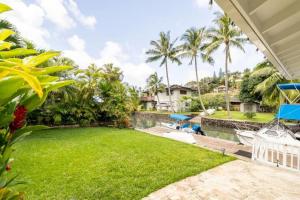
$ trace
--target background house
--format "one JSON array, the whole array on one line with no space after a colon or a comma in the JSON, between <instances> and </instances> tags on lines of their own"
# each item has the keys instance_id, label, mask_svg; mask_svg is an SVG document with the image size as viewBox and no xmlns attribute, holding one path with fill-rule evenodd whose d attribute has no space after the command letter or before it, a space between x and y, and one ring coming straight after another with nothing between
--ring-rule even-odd
<instances>
[{"instance_id":1,"label":"background house","mask_svg":"<svg viewBox=\"0 0 300 200\"><path fill-rule=\"evenodd\" d=\"M185 110L186 107L188 107L187 102L182 102L179 100L181 100L183 96L192 96L193 91L195 91L195 90L189 87L186 87L178 85L172 85L170 86L172 102L174 110L177 112L181 110ZM161 105L160 108L161 106L160 110L171 110L171 105L170 107L169 99L168 88L166 88L164 92L158 94ZM157 97L155 97L156 102L157 101Z\"/></svg>"},{"instance_id":2,"label":"background house","mask_svg":"<svg viewBox=\"0 0 300 200\"><path fill-rule=\"evenodd\" d=\"M146 91L144 94L140 99L144 109L149 110L157 109L158 110L171 111L171 106L169 100L168 88L166 87L164 91L160 93L158 93L158 97L160 101L160 106L158 105L158 101L157 96L150 96ZM182 97L187 96L192 96L193 92L195 92L195 90L189 87L186 87L178 85L172 85L170 86L172 102L173 107L176 112L183 110L184 110L189 106L187 102L183 102L181 101Z\"/></svg>"}]
</instances>

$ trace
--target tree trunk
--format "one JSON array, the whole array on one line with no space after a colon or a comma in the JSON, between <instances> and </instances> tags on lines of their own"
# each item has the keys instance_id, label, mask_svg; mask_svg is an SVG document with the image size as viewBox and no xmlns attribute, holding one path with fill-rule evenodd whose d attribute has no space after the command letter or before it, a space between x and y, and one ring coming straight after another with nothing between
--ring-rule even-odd
<instances>
[{"instance_id":1,"label":"tree trunk","mask_svg":"<svg viewBox=\"0 0 300 200\"><path fill-rule=\"evenodd\" d=\"M207 114L208 114L206 110L202 100L200 88L198 74L197 64L197 60L196 55L194 59L195 65L196 79L197 85L198 95L200 102L202 108L206 115Z\"/></svg>"},{"instance_id":2,"label":"tree trunk","mask_svg":"<svg viewBox=\"0 0 300 200\"><path fill-rule=\"evenodd\" d=\"M173 106L172 102L171 93L169 81L168 70L167 59L165 65L166 71L167 83L168 87L169 99L170 107L172 112L175 112Z\"/></svg>"},{"instance_id":3,"label":"tree trunk","mask_svg":"<svg viewBox=\"0 0 300 200\"><path fill-rule=\"evenodd\" d=\"M158 105L159 110L161 110L161 108L160 104L161 106L160 102L158 92L156 93Z\"/></svg>"},{"instance_id":4,"label":"tree trunk","mask_svg":"<svg viewBox=\"0 0 300 200\"><path fill-rule=\"evenodd\" d=\"M228 64L229 48L228 44L226 44L225 51L225 96L226 100L227 116L229 120L231 118L230 109L230 100L229 93L228 76Z\"/></svg>"}]
</instances>

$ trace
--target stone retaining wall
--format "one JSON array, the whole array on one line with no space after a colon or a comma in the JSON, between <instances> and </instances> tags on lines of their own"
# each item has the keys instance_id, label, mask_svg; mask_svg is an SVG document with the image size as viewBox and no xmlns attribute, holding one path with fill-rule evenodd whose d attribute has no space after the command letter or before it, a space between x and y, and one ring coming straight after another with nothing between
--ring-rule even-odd
<instances>
[{"instance_id":1,"label":"stone retaining wall","mask_svg":"<svg viewBox=\"0 0 300 200\"><path fill-rule=\"evenodd\" d=\"M236 128L240 129L244 129L257 130L267 124L265 123L257 122L253 122L238 120L218 119L206 117L200 117L198 115L192 114L194 115L189 115L187 116L194 117L198 116L198 117L193 119L193 123L199 123L205 126L212 126L228 128L236 129ZM145 119L158 121L163 122L168 122L172 121L169 118L169 114L155 113L140 112L136 112L135 115L136 117ZM300 131L300 125L289 125L288 127L294 132L296 132Z\"/></svg>"},{"instance_id":2,"label":"stone retaining wall","mask_svg":"<svg viewBox=\"0 0 300 200\"><path fill-rule=\"evenodd\" d=\"M141 112L136 112L134 113L135 117L142 118L146 119L153 120L161 122L168 122L173 121L169 118L169 114L157 113ZM191 117L192 117L192 118L198 115L192 114L190 115L185 115Z\"/></svg>"}]
</instances>

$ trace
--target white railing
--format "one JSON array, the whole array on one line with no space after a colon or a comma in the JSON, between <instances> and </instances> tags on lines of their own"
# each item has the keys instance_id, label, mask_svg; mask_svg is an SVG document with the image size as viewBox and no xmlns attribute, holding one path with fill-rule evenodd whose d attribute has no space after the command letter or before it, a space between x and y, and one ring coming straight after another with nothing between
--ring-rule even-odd
<instances>
[{"instance_id":1,"label":"white railing","mask_svg":"<svg viewBox=\"0 0 300 200\"><path fill-rule=\"evenodd\" d=\"M274 141L270 142L263 138L259 137L254 137L254 141L252 149L252 159L258 161L265 163L270 164L274 166L286 168L294 170L300 171L300 146L286 145L287 144L274 143Z\"/></svg>"}]
</instances>

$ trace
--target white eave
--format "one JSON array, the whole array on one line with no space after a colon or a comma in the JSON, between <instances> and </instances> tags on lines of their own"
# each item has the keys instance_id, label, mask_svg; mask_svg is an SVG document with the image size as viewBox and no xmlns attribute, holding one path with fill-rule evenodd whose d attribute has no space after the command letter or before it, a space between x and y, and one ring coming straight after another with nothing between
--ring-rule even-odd
<instances>
[{"instance_id":1,"label":"white eave","mask_svg":"<svg viewBox=\"0 0 300 200\"><path fill-rule=\"evenodd\" d=\"M300 79L300 0L215 0L218 5L224 10L249 38L265 55L287 79Z\"/></svg>"}]
</instances>

